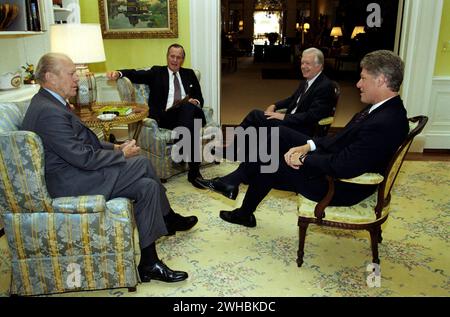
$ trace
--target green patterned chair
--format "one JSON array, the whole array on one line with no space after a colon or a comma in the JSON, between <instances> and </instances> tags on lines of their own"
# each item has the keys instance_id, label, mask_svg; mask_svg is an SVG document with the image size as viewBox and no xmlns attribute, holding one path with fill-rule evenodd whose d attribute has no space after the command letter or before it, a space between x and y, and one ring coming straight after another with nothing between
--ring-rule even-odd
<instances>
[{"instance_id":1,"label":"green patterned chair","mask_svg":"<svg viewBox=\"0 0 450 317\"><path fill-rule=\"evenodd\" d=\"M428 119L426 116L418 116L409 119L410 125L410 131L406 139L396 152L384 174L367 173L351 179L337 179L327 176L329 188L325 197L318 203L310 200L298 194L298 207L299 245L297 256L297 264L299 267L303 264L304 248L307 228L310 223L314 223L321 226L328 226L342 229L361 230L368 230L370 234L372 254L372 263L380 263L378 252L378 243L382 242L381 225L387 220L389 213L390 193L405 157L410 147L415 136L421 133ZM335 183L340 181L361 184L365 184L369 185L378 184L378 188L376 192L359 203L352 206L339 207L333 206L328 206L333 196L334 192Z\"/></svg>"},{"instance_id":2,"label":"green patterned chair","mask_svg":"<svg viewBox=\"0 0 450 317\"><path fill-rule=\"evenodd\" d=\"M188 163L176 163L171 158L171 152L174 145L172 137L172 130L160 128L155 120L151 118L147 118L143 120L142 128L138 138L138 144L141 149L141 153L147 157L151 161L157 172L162 182L166 182L168 178L188 170ZM117 86L120 98L122 101L142 103L147 104L148 98L150 92L148 85L138 84L133 84L127 77L123 77L117 80ZM213 140L215 135L220 129L220 125L215 122L213 118L214 113L211 107L205 106L202 108L205 115L206 123L202 130L202 141L203 145ZM199 70L194 70L199 82L201 77ZM207 162L203 162L202 165L210 164Z\"/></svg>"},{"instance_id":3,"label":"green patterned chair","mask_svg":"<svg viewBox=\"0 0 450 317\"><path fill-rule=\"evenodd\" d=\"M103 195L51 198L47 192L44 174L44 153L42 143L38 135L32 132L20 130L22 114L14 103L0 103L0 171L1 175L0 190L0 210L11 258L12 275L10 293L18 295L33 295L59 293L63 292L127 287L131 291L135 290L138 280L135 259L134 227L131 202L123 197L106 201Z\"/></svg>"}]
</instances>

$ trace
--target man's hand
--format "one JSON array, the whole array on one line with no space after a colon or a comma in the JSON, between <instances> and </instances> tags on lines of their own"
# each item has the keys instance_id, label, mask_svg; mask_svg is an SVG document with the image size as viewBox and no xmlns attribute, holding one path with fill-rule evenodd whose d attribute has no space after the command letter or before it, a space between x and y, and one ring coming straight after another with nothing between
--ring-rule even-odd
<instances>
[{"instance_id":1,"label":"man's hand","mask_svg":"<svg viewBox=\"0 0 450 317\"><path fill-rule=\"evenodd\" d=\"M285 161L289 166L295 169L299 169L303 164L303 161L306 155L310 150L310 148L309 144L307 144L300 146L291 148L288 152L284 155Z\"/></svg>"},{"instance_id":2,"label":"man's hand","mask_svg":"<svg viewBox=\"0 0 450 317\"><path fill-rule=\"evenodd\" d=\"M193 98L189 98L188 101L190 103L194 105L199 106L200 104L199 100Z\"/></svg>"},{"instance_id":3,"label":"man's hand","mask_svg":"<svg viewBox=\"0 0 450 317\"><path fill-rule=\"evenodd\" d=\"M117 71L110 71L106 73L106 77L110 80L117 80L120 76L119 72Z\"/></svg>"},{"instance_id":4,"label":"man's hand","mask_svg":"<svg viewBox=\"0 0 450 317\"><path fill-rule=\"evenodd\" d=\"M265 111L264 113L267 119L270 120L276 119L279 120L283 120L285 116L285 114L276 112Z\"/></svg>"},{"instance_id":5,"label":"man's hand","mask_svg":"<svg viewBox=\"0 0 450 317\"><path fill-rule=\"evenodd\" d=\"M274 112L276 111L276 107L275 104L273 104L269 105L266 109L265 112Z\"/></svg>"},{"instance_id":6,"label":"man's hand","mask_svg":"<svg viewBox=\"0 0 450 317\"><path fill-rule=\"evenodd\" d=\"M138 146L136 146L136 142L133 138L132 140L128 140L124 143L120 145L120 149L124 154L125 158L128 158L139 155L140 153L140 147Z\"/></svg>"}]
</instances>

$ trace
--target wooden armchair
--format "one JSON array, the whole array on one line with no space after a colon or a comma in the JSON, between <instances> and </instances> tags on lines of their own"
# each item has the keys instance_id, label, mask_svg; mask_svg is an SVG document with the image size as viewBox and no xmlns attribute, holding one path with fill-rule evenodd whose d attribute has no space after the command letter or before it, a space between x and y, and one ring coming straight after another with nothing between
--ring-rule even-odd
<instances>
[{"instance_id":1,"label":"wooden armchair","mask_svg":"<svg viewBox=\"0 0 450 317\"><path fill-rule=\"evenodd\" d=\"M299 195L298 212L299 240L299 245L297 263L299 267L303 264L304 248L306 233L309 224L314 223L321 226L328 226L342 229L363 230L368 230L370 234L373 260L372 258L373 263L380 263L378 252L378 243L382 242L381 225L387 220L389 212L390 194L396 178L404 160L406 154L415 136L419 134L423 129L428 119L426 116L418 116L409 119L410 123L410 131L406 139L396 152L384 174L367 173L351 179L334 179L328 176L329 189L325 197L318 203L307 199ZM334 194L334 183L339 181L360 184L378 184L378 188L376 192L356 205L340 207L332 206L328 206Z\"/></svg>"}]
</instances>

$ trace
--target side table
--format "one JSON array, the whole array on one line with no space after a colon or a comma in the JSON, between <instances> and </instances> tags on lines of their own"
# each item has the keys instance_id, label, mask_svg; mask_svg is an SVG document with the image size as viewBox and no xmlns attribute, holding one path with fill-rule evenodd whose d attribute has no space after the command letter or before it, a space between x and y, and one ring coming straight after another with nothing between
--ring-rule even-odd
<instances>
[{"instance_id":1,"label":"side table","mask_svg":"<svg viewBox=\"0 0 450 317\"><path fill-rule=\"evenodd\" d=\"M80 115L80 119L85 123L85 125L91 128L101 128L104 136L105 141L109 141L110 135L110 131L112 127L120 125L126 125L130 126L131 124L136 123L136 128L134 132L133 137L136 141L139 136L142 125L143 119L147 118L148 114L148 106L144 104L140 104L131 102L104 102L102 103L97 103L92 106L92 110L88 113ZM113 120L107 121L102 121L96 117L100 114L98 110L105 106L120 107L128 107L132 108L132 113L126 116L116 116Z\"/></svg>"}]
</instances>

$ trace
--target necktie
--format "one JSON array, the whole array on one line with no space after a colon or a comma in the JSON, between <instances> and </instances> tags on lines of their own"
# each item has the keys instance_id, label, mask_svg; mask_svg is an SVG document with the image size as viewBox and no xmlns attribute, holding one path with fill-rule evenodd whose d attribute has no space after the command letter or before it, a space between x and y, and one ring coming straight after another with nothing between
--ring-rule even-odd
<instances>
[{"instance_id":1,"label":"necktie","mask_svg":"<svg viewBox=\"0 0 450 317\"><path fill-rule=\"evenodd\" d=\"M181 100L181 92L180 83L176 75L176 72L173 73L174 77L174 103L180 100Z\"/></svg>"},{"instance_id":2,"label":"necktie","mask_svg":"<svg viewBox=\"0 0 450 317\"><path fill-rule=\"evenodd\" d=\"M72 108L71 108L69 103L67 102L66 101L66 105L65 105L67 110L72 111Z\"/></svg>"},{"instance_id":3,"label":"necktie","mask_svg":"<svg viewBox=\"0 0 450 317\"><path fill-rule=\"evenodd\" d=\"M370 106L368 107L362 111L357 114L356 113L355 119L355 123L358 123L362 121L368 116L369 112L369 111L371 107Z\"/></svg>"},{"instance_id":4,"label":"necktie","mask_svg":"<svg viewBox=\"0 0 450 317\"><path fill-rule=\"evenodd\" d=\"M303 95L304 95L308 88L308 81L306 81L302 91L297 100L296 105L292 111L291 110L291 114L294 114L296 111L298 107L300 101Z\"/></svg>"}]
</instances>

